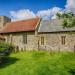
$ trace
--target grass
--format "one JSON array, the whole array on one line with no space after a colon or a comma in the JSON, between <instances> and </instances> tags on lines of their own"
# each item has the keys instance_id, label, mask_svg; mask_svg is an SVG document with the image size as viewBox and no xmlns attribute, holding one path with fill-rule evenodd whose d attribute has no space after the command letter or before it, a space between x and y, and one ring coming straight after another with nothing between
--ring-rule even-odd
<instances>
[{"instance_id":1,"label":"grass","mask_svg":"<svg viewBox=\"0 0 75 75\"><path fill-rule=\"evenodd\" d=\"M0 75L75 75L75 53L64 52L62 53L53 53L42 51L33 51L31 52L25 52L15 53L11 54L9 58L8 57L7 62L0 65Z\"/></svg>"}]
</instances>

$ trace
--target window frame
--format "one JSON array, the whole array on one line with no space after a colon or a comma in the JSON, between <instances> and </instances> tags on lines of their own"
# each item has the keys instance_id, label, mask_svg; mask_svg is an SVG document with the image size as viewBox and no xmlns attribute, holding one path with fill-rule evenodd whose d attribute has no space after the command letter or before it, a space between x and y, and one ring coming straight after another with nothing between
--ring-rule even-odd
<instances>
[{"instance_id":1,"label":"window frame","mask_svg":"<svg viewBox=\"0 0 75 75\"><path fill-rule=\"evenodd\" d=\"M44 45L44 36L41 36L41 45Z\"/></svg>"},{"instance_id":2,"label":"window frame","mask_svg":"<svg viewBox=\"0 0 75 75\"><path fill-rule=\"evenodd\" d=\"M27 33L25 33L22 35L23 41L22 40L23 44L27 44Z\"/></svg>"},{"instance_id":3,"label":"window frame","mask_svg":"<svg viewBox=\"0 0 75 75\"><path fill-rule=\"evenodd\" d=\"M66 44L66 36L61 36L61 44L64 45Z\"/></svg>"}]
</instances>

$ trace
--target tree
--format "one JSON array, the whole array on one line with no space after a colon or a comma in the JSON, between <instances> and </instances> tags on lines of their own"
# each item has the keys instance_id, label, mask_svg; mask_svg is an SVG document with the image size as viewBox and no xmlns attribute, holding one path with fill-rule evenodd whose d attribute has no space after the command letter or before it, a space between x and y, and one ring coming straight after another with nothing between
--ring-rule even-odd
<instances>
[{"instance_id":1,"label":"tree","mask_svg":"<svg viewBox=\"0 0 75 75\"><path fill-rule=\"evenodd\" d=\"M61 13L57 13L56 15L59 20L61 17Z\"/></svg>"},{"instance_id":2,"label":"tree","mask_svg":"<svg viewBox=\"0 0 75 75\"><path fill-rule=\"evenodd\" d=\"M61 13L63 14L58 13L56 14L59 19L63 19L63 23L62 24L63 28L70 28L74 26L75 26L75 15L71 12L67 13Z\"/></svg>"},{"instance_id":3,"label":"tree","mask_svg":"<svg viewBox=\"0 0 75 75\"><path fill-rule=\"evenodd\" d=\"M63 28L63 29L67 27L68 23L66 19L64 19L62 24Z\"/></svg>"}]
</instances>

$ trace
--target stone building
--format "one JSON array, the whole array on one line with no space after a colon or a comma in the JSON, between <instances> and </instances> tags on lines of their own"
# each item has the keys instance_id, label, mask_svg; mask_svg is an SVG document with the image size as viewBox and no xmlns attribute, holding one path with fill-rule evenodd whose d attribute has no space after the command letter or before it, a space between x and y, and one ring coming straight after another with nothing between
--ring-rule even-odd
<instances>
[{"instance_id":1,"label":"stone building","mask_svg":"<svg viewBox=\"0 0 75 75\"><path fill-rule=\"evenodd\" d=\"M19 21L7 23L3 29L2 28L1 34L5 37L6 41L5 39L6 42L11 44L14 45L17 50L19 49L20 50L35 50L38 48L36 47L37 41L35 33L36 35L36 32L35 32L38 26L38 25L40 22L39 23L40 19L38 18L34 18L36 19L32 19Z\"/></svg>"},{"instance_id":2,"label":"stone building","mask_svg":"<svg viewBox=\"0 0 75 75\"><path fill-rule=\"evenodd\" d=\"M6 24L6 23L11 22L11 19L5 16L0 16L0 30L3 29Z\"/></svg>"},{"instance_id":3,"label":"stone building","mask_svg":"<svg viewBox=\"0 0 75 75\"><path fill-rule=\"evenodd\" d=\"M49 20L51 21L45 20L46 21L41 21L40 26L38 30L38 36L40 37L39 41L40 43L39 48L45 50L52 50L63 51L61 50L68 51L75 51L75 27L69 28L64 28L63 30L62 21L63 20L54 19L56 20Z\"/></svg>"},{"instance_id":4,"label":"stone building","mask_svg":"<svg viewBox=\"0 0 75 75\"><path fill-rule=\"evenodd\" d=\"M11 22L11 19L5 16L0 16L0 31L5 27L6 23ZM5 39L1 34L0 36L0 42L4 42L5 40Z\"/></svg>"},{"instance_id":5,"label":"stone building","mask_svg":"<svg viewBox=\"0 0 75 75\"><path fill-rule=\"evenodd\" d=\"M31 19L19 21L7 23L1 31L0 34L5 37L5 40L6 42L11 44L15 46L16 50L48 50L63 51L61 50L68 51L75 51L75 27L71 28L67 28L63 29L62 24L62 20L57 20L59 19L53 20L43 20L39 18L35 18Z\"/></svg>"}]
</instances>

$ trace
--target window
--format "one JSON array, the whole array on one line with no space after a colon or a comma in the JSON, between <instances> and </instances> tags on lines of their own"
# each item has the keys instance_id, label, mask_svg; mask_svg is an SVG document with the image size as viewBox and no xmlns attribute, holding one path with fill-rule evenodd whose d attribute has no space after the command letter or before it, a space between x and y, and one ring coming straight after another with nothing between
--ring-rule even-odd
<instances>
[{"instance_id":1,"label":"window","mask_svg":"<svg viewBox=\"0 0 75 75\"><path fill-rule=\"evenodd\" d=\"M66 36L61 36L61 41L62 45L65 45L65 40Z\"/></svg>"},{"instance_id":2,"label":"window","mask_svg":"<svg viewBox=\"0 0 75 75\"><path fill-rule=\"evenodd\" d=\"M44 37L41 37L41 45L44 45Z\"/></svg>"},{"instance_id":3,"label":"window","mask_svg":"<svg viewBox=\"0 0 75 75\"><path fill-rule=\"evenodd\" d=\"M23 34L23 44L27 44L27 34Z\"/></svg>"}]
</instances>

